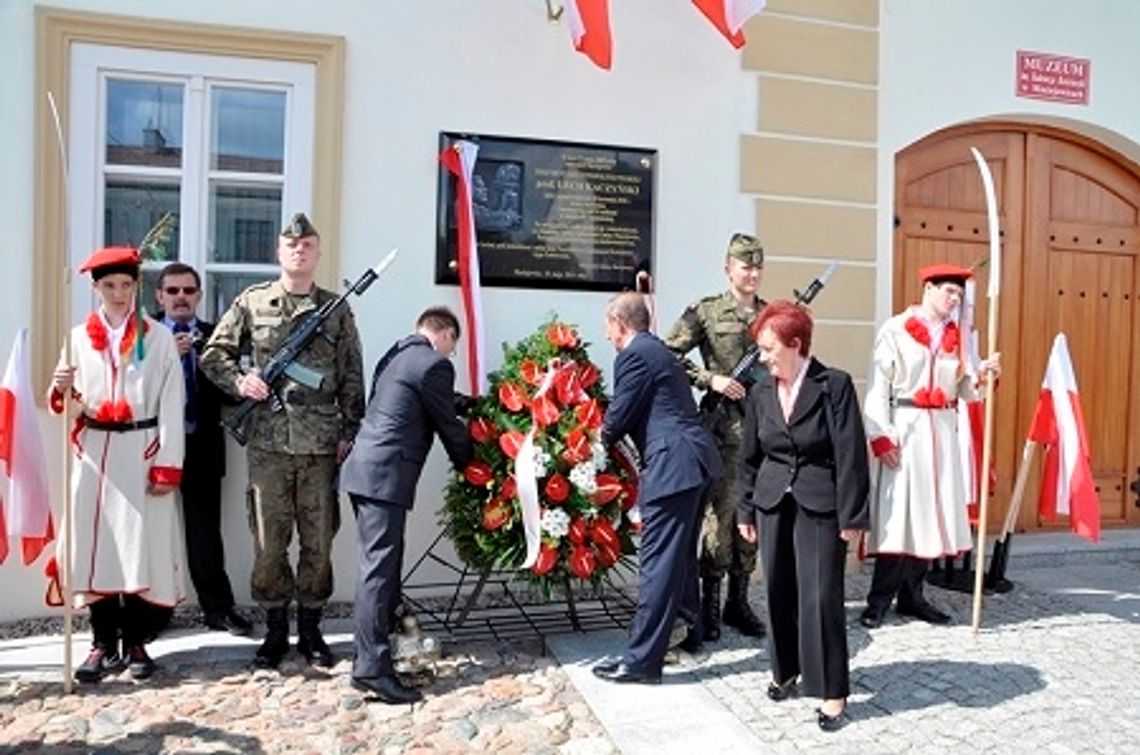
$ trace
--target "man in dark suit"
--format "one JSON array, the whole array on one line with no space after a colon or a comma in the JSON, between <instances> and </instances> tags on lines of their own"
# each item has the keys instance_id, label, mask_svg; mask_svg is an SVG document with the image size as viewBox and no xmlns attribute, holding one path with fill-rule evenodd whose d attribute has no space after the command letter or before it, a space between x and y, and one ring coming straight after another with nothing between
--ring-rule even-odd
<instances>
[{"instance_id":1,"label":"man in dark suit","mask_svg":"<svg viewBox=\"0 0 1140 755\"><path fill-rule=\"evenodd\" d=\"M219 389L201 373L198 367L198 354L213 330L213 324L198 319L195 312L202 297L200 276L192 266L173 261L159 274L155 294L161 311L155 317L173 330L182 361L185 386L185 456L181 488L188 568L207 627L243 636L251 633L251 624L236 611L233 593L224 565L224 549L221 530L221 479L225 473L225 445L220 422L220 407L225 398Z\"/></svg>"},{"instance_id":2,"label":"man in dark suit","mask_svg":"<svg viewBox=\"0 0 1140 755\"><path fill-rule=\"evenodd\" d=\"M459 321L449 309L437 307L426 310L417 320L416 333L395 343L376 365L369 402L353 447L340 470L340 488L349 494L356 517L358 536L358 574L354 612L356 654L350 684L386 703L412 703L422 698L418 691L404 686L395 676L389 640L400 592L400 578L406 517L414 502L417 483L436 432L440 437L454 466L461 469L472 458L472 446L467 427L456 415L454 369L448 358L453 352L460 333Z\"/></svg>"},{"instance_id":3,"label":"man in dark suit","mask_svg":"<svg viewBox=\"0 0 1140 755\"><path fill-rule=\"evenodd\" d=\"M595 676L619 683L659 683L672 625L679 611L700 631L696 552L699 509L710 484L722 474L722 465L715 441L701 423L683 366L660 340L648 332L650 316L642 295L630 292L617 295L608 304L605 315L606 335L618 352L614 367L615 389L602 429L602 441L608 448L627 434L638 448L642 462L638 501L643 523L639 555L639 605L631 627L629 648L621 659L604 661L594 667Z\"/></svg>"}]
</instances>

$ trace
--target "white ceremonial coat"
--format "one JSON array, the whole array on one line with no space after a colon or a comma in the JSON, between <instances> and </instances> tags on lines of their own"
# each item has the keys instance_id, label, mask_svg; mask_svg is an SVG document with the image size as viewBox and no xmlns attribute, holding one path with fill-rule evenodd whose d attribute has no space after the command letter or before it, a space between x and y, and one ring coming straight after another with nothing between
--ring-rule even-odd
<instances>
[{"instance_id":1,"label":"white ceremonial coat","mask_svg":"<svg viewBox=\"0 0 1140 755\"><path fill-rule=\"evenodd\" d=\"M70 359L64 361L76 366L70 409L77 428L72 434L71 512L72 516L72 581L76 606L83 606L108 593L132 593L156 605L173 606L184 598L185 555L180 508L173 493L155 497L147 492L148 481L179 482L184 452L184 383L179 355L171 332L153 319L145 318L145 358L137 362L133 346L133 325L128 326L118 367L112 360L109 347L96 351L97 338L91 335L95 314L72 330ZM118 401L121 418L124 398L134 421L157 417L158 427L117 432L83 427L79 415L95 416ZM53 394L48 407L59 414L63 408L60 394ZM61 537L58 556L61 569L64 562Z\"/></svg>"},{"instance_id":2,"label":"white ceremonial coat","mask_svg":"<svg viewBox=\"0 0 1140 755\"><path fill-rule=\"evenodd\" d=\"M886 321L877 334L864 409L867 436L872 445L871 523L867 544L869 553L904 554L929 559L957 555L972 548L972 539L967 514L969 471L963 467L958 434L957 399L974 400L978 394L972 378L963 371L957 347L949 350L942 341L925 345L920 339L922 333L930 334L916 308L912 308ZM895 405L898 400L922 403L933 389L940 390L950 408L935 409ZM900 465L894 470L876 460L883 445L892 445L900 450ZM922 327L917 338L906 326L911 317ZM945 326L957 335L957 327L949 324Z\"/></svg>"}]
</instances>

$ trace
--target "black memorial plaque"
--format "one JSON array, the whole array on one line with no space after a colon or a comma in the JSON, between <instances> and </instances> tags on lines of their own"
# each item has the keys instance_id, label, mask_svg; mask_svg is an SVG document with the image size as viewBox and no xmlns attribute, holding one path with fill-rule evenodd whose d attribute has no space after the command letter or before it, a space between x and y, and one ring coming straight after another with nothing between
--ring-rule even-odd
<instances>
[{"instance_id":1,"label":"black memorial plaque","mask_svg":"<svg viewBox=\"0 0 1140 755\"><path fill-rule=\"evenodd\" d=\"M653 245L653 197L656 150L554 141L441 133L441 151L461 137L479 145L471 189L482 285L493 286L614 291L634 288L638 271L651 272ZM436 283L457 284L456 179L440 165L437 207Z\"/></svg>"}]
</instances>

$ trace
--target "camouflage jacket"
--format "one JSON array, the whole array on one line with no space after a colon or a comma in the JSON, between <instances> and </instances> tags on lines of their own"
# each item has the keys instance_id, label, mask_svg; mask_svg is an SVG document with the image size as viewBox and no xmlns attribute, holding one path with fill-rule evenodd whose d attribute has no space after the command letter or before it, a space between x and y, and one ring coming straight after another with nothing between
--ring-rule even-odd
<instances>
[{"instance_id":1,"label":"camouflage jacket","mask_svg":"<svg viewBox=\"0 0 1140 755\"><path fill-rule=\"evenodd\" d=\"M749 347L748 328L756 315L766 302L757 296L754 308L741 308L729 290L723 293L706 297L690 305L674 325L665 340L666 345L681 359L691 382L696 388L707 391L713 375L730 375ZM703 366L698 365L687 356L694 347L699 349Z\"/></svg>"},{"instance_id":2,"label":"camouflage jacket","mask_svg":"<svg viewBox=\"0 0 1140 755\"><path fill-rule=\"evenodd\" d=\"M263 402L250 416L249 445L260 450L299 455L335 453L338 440L353 440L364 412L362 352L359 334L350 308L345 304L323 325L322 334L309 343L297 361L325 377L320 390L314 390L285 377L275 386L283 407L280 412L271 411L270 402ZM236 382L244 372L262 370L295 326L336 294L316 286L310 295L288 294L278 280L252 285L237 296L217 325L201 357L201 371L227 393L240 398Z\"/></svg>"}]
</instances>

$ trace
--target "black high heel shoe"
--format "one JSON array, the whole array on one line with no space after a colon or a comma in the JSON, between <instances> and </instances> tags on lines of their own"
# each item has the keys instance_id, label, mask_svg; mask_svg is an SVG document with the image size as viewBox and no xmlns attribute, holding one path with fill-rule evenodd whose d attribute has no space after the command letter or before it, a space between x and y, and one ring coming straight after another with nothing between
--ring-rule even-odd
<instances>
[{"instance_id":1,"label":"black high heel shoe","mask_svg":"<svg viewBox=\"0 0 1140 755\"><path fill-rule=\"evenodd\" d=\"M781 684L774 682L770 682L766 691L767 697L771 700L777 702L783 701L792 696L795 692L796 678L792 677Z\"/></svg>"},{"instance_id":2,"label":"black high heel shoe","mask_svg":"<svg viewBox=\"0 0 1140 755\"><path fill-rule=\"evenodd\" d=\"M818 727L825 732L833 732L839 730L844 724L844 717L845 707L841 711L833 716L826 713L820 708L816 708Z\"/></svg>"}]
</instances>

